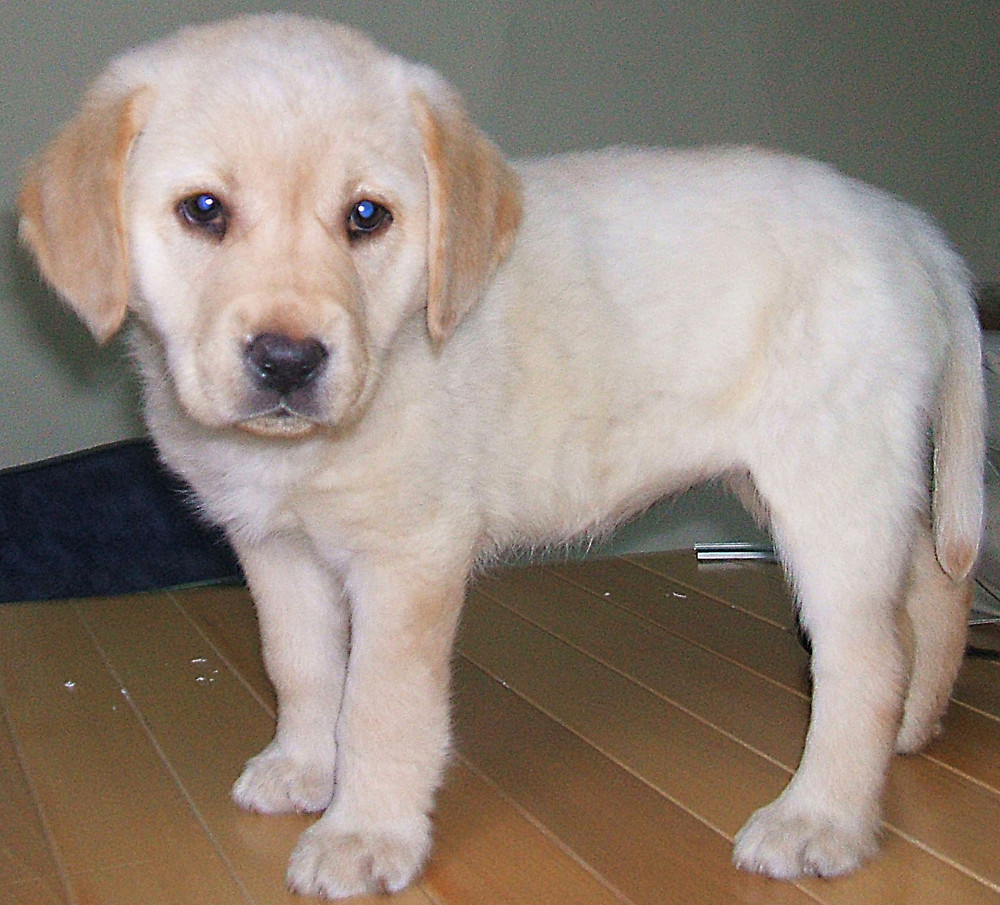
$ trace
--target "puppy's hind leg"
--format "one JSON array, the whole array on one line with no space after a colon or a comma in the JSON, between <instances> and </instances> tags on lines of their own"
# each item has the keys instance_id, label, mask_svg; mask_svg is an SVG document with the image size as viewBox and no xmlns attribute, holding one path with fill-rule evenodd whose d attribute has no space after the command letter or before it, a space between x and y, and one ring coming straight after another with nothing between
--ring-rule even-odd
<instances>
[{"instance_id":1,"label":"puppy's hind leg","mask_svg":"<svg viewBox=\"0 0 1000 905\"><path fill-rule=\"evenodd\" d=\"M924 747L941 729L940 723L961 664L966 641L968 617L972 600L973 584L969 579L955 581L944 572L937 559L929 526L922 524L914 540L911 568L904 604L900 614L900 629L910 662L910 676L902 723L896 739L896 750L901 753L915 753Z\"/></svg>"},{"instance_id":2,"label":"puppy's hind leg","mask_svg":"<svg viewBox=\"0 0 1000 905\"><path fill-rule=\"evenodd\" d=\"M879 442L872 443L866 454L852 435L852 445L832 444L841 454L829 453L818 443L770 461L754 471L755 481L766 503L779 549L797 590L802 622L812 641L813 696L811 721L802 760L789 786L775 802L757 812L737 836L733 860L744 869L786 879L804 875L836 876L852 871L876 851L880 824L880 800L902 708L905 666L897 635L895 614L905 575L915 517L905 482L878 468Z\"/></svg>"}]
</instances>

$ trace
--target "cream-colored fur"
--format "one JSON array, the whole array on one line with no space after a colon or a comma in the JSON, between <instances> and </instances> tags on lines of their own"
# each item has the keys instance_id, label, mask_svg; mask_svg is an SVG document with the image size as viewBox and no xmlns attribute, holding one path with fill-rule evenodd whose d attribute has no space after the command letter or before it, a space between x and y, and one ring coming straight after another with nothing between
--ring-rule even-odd
<instances>
[{"instance_id":1,"label":"cream-colored fur","mask_svg":"<svg viewBox=\"0 0 1000 905\"><path fill-rule=\"evenodd\" d=\"M325 811L292 854L288 877L293 889L335 897L407 885L430 850L430 813L449 749L449 657L467 578L477 563L512 545L556 543L611 525L665 494L712 476L729 477L772 529L814 646L814 713L800 768L782 797L753 816L736 841L737 865L779 877L849 872L876 849L880 795L893 746L914 751L935 732L959 663L982 508L983 407L977 330L965 268L929 221L905 204L812 162L754 150L610 151L511 164L469 123L453 93L431 72L388 55L351 30L279 15L193 29L117 60L97 82L79 113L28 172L22 197L22 233L49 281L102 339L132 313L134 351L144 376L147 418L164 459L192 484L207 514L225 528L243 563L259 613L265 659L280 702L275 740L247 765L232 792L239 805L259 811ZM283 352L254 359L254 340L267 335L294 349L320 350L290 389L267 383ZM352 237L349 217L359 201L379 202L392 214L377 231ZM226 211L214 225L192 223L188 201ZM934 499L929 495L930 430L934 439Z\"/></svg>"}]
</instances>

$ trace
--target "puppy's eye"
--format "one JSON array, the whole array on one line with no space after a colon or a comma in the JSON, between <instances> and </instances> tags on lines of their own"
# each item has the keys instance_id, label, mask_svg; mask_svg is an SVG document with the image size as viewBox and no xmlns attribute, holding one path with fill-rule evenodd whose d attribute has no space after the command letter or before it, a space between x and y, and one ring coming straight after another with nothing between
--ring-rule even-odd
<instances>
[{"instance_id":1,"label":"puppy's eye","mask_svg":"<svg viewBox=\"0 0 1000 905\"><path fill-rule=\"evenodd\" d=\"M225 233L228 223L228 214L225 207L217 197L210 193L203 192L191 196L181 201L178 208L179 213L183 220L189 225L204 231L217 238L221 238Z\"/></svg>"},{"instance_id":2,"label":"puppy's eye","mask_svg":"<svg viewBox=\"0 0 1000 905\"><path fill-rule=\"evenodd\" d=\"M383 204L367 199L363 199L353 205L349 213L347 226L348 236L352 240L373 234L387 227L392 221L392 216L390 212Z\"/></svg>"}]
</instances>

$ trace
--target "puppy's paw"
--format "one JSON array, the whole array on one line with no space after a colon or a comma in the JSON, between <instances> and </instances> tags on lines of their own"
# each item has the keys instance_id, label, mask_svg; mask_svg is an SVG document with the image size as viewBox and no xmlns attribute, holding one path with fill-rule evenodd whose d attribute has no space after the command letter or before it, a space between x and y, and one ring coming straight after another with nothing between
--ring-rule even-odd
<instances>
[{"instance_id":1,"label":"puppy's paw","mask_svg":"<svg viewBox=\"0 0 1000 905\"><path fill-rule=\"evenodd\" d=\"M319 763L305 762L286 755L273 743L247 762L241 775L234 784L231 795L235 803L246 810L269 814L291 812L320 812L326 809L333 797L334 781L334 761Z\"/></svg>"},{"instance_id":2,"label":"puppy's paw","mask_svg":"<svg viewBox=\"0 0 1000 905\"><path fill-rule=\"evenodd\" d=\"M944 730L943 723L939 720L920 720L913 718L908 712L904 717L895 741L894 749L897 753L907 755L918 753L926 748L933 740L942 735Z\"/></svg>"},{"instance_id":3,"label":"puppy's paw","mask_svg":"<svg viewBox=\"0 0 1000 905\"><path fill-rule=\"evenodd\" d=\"M293 891L302 894L339 898L367 894L383 894L401 891L412 881L424 864L431 847L430 820L424 817L384 830L379 829L347 831L324 819L303 833L291 857L287 874L288 887Z\"/></svg>"},{"instance_id":4,"label":"puppy's paw","mask_svg":"<svg viewBox=\"0 0 1000 905\"><path fill-rule=\"evenodd\" d=\"M826 814L814 813L790 807L788 802L780 799L754 814L736 837L733 859L736 866L744 870L780 879L790 880L803 876L835 877L847 874L855 870L878 850L878 821L839 820Z\"/></svg>"}]
</instances>

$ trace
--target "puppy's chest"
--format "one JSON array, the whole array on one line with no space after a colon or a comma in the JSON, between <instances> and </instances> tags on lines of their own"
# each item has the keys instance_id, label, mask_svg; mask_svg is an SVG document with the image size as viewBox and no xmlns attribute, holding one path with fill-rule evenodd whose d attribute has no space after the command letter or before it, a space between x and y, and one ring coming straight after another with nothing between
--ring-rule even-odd
<instances>
[{"instance_id":1,"label":"puppy's chest","mask_svg":"<svg viewBox=\"0 0 1000 905\"><path fill-rule=\"evenodd\" d=\"M369 473L366 480L352 473L355 469L304 467L277 470L272 463L257 461L254 466L229 475L208 492L214 498L214 507L224 508L223 520L239 534L248 534L250 539L282 534L304 536L323 558L333 563L369 544L371 534L392 518L393 501L399 496Z\"/></svg>"}]
</instances>

